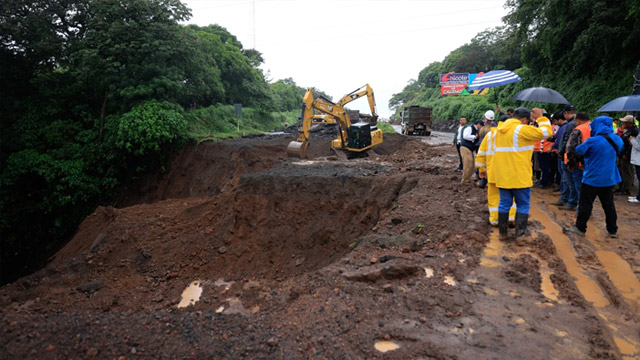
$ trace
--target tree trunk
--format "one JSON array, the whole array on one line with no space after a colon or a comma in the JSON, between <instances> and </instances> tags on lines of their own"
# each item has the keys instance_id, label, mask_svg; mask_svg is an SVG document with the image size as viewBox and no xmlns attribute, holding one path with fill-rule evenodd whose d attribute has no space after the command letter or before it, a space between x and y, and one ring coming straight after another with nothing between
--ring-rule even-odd
<instances>
[{"instance_id":1,"label":"tree trunk","mask_svg":"<svg viewBox=\"0 0 640 360\"><path fill-rule=\"evenodd\" d=\"M102 142L104 125L105 119L106 106L107 102L107 98L108 90L105 90L105 92L102 105L100 114L99 135L99 143L101 143Z\"/></svg>"},{"instance_id":2,"label":"tree trunk","mask_svg":"<svg viewBox=\"0 0 640 360\"><path fill-rule=\"evenodd\" d=\"M635 80L633 89L632 94L633 95L640 95L640 60L637 65L637 69L636 73L634 77Z\"/></svg>"}]
</instances>

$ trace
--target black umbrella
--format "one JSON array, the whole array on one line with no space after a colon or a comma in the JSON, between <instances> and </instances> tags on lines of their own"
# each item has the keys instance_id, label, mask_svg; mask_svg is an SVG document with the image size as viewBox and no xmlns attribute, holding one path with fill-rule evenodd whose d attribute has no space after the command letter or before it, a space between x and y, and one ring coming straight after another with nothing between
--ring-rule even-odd
<instances>
[{"instance_id":1,"label":"black umbrella","mask_svg":"<svg viewBox=\"0 0 640 360\"><path fill-rule=\"evenodd\" d=\"M631 95L617 98L609 102L599 109L598 112L615 111L640 111L640 95Z\"/></svg>"},{"instance_id":2,"label":"black umbrella","mask_svg":"<svg viewBox=\"0 0 640 360\"><path fill-rule=\"evenodd\" d=\"M570 102L561 94L555 90L542 87L535 87L531 88L528 88L521 91L514 95L512 99L516 100L536 102L552 103L561 104L569 104Z\"/></svg>"}]
</instances>

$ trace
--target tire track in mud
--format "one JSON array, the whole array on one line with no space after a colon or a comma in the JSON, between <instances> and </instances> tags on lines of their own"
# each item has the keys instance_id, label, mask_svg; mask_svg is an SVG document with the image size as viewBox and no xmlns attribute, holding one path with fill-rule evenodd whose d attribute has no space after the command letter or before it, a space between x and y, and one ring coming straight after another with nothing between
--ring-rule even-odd
<instances>
[{"instance_id":1,"label":"tire track in mud","mask_svg":"<svg viewBox=\"0 0 640 360\"><path fill-rule=\"evenodd\" d=\"M504 335L511 339L511 344L520 344L517 353L510 349L507 358L528 358L569 359L613 359L618 357L611 339L602 341L602 327L591 312L583 312L584 302L581 297L576 301L578 291L558 258L552 254L553 245L548 237L532 232L532 236L518 246L514 241L503 242L499 240L497 229L493 229L480 260L481 267L476 270L478 277L491 279L491 286L486 286L484 290L489 299L480 299L476 303L476 311L483 313L483 318L497 328L505 328L514 327L519 330ZM500 305L492 304L494 298L502 297L507 313Z\"/></svg>"},{"instance_id":2,"label":"tire track in mud","mask_svg":"<svg viewBox=\"0 0 640 360\"><path fill-rule=\"evenodd\" d=\"M587 237L569 236L562 233L562 226L571 225L575 220L575 215L549 209L546 205L552 197L546 194L533 193L531 215L533 220L539 221L544 227L537 232L550 237L569 274L573 276L576 286L584 298L590 303L618 349L623 360L640 359L640 350L637 327L640 304L640 283L635 275L631 265L617 253L610 250L611 244L604 240L606 233L599 229L595 222L600 220L594 216L589 220ZM634 234L625 224L619 231L620 235ZM594 206L595 214L598 206Z\"/></svg>"}]
</instances>

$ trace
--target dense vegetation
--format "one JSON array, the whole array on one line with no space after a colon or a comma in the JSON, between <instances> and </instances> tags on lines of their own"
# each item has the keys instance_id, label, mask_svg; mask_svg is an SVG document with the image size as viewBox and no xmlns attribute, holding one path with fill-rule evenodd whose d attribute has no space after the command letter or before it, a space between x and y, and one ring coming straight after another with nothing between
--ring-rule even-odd
<instances>
[{"instance_id":1,"label":"dense vegetation","mask_svg":"<svg viewBox=\"0 0 640 360\"><path fill-rule=\"evenodd\" d=\"M304 91L290 79L269 83L258 66L264 61L259 51L244 48L237 38L220 26L184 26L179 23L190 18L190 10L178 0L67 0L53 1L4 1L0 7L0 203L0 285L40 264L71 236L81 220L100 204L109 204L125 183L163 165L171 154L186 142L227 137L280 128L296 120ZM243 104L242 117L235 116L234 103Z\"/></svg>"},{"instance_id":2,"label":"dense vegetation","mask_svg":"<svg viewBox=\"0 0 640 360\"><path fill-rule=\"evenodd\" d=\"M620 96L629 95L633 86L636 67L640 58L640 2L636 0L583 0L579 1L561 0L544 1L532 0L508 0L505 5L511 10L504 19L505 25L481 32L468 43L451 52L443 61L430 64L399 93L393 95L388 106L397 111L403 106L415 104L434 107L435 120L463 116L479 120L487 109L495 109L496 104L506 107L528 105L510 99L516 92L525 88L540 86L552 88L560 92L579 109L592 114L608 101ZM487 96L440 96L439 75L450 71L476 73L499 69L513 70L523 78L521 82L492 89ZM541 104L551 111L558 110L559 105Z\"/></svg>"}]
</instances>

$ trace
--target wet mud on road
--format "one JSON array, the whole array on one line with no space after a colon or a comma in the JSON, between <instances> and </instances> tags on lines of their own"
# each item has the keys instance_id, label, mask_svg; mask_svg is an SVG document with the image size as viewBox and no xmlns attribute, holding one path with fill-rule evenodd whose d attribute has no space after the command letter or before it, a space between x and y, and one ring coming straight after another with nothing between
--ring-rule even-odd
<instances>
[{"instance_id":1,"label":"wet mud on road","mask_svg":"<svg viewBox=\"0 0 640 360\"><path fill-rule=\"evenodd\" d=\"M420 137L390 136L366 158L338 162L328 149L331 136L312 134L311 160L287 159L285 149L293 133L195 145L177 156L169 172L152 176L130 185L115 207L100 207L82 223L73 239L40 271L0 288L0 358L65 359L69 358L374 359L639 359L640 225L638 207L616 198L620 238L607 239L602 211L596 202L586 238L562 233L562 226L571 225L576 216L548 204L556 200L550 190L533 189L530 235L520 241L501 242L488 222L485 190L459 184L458 156L449 138L430 144Z\"/></svg>"}]
</instances>

